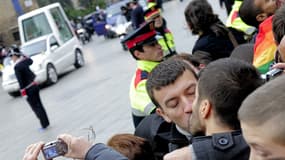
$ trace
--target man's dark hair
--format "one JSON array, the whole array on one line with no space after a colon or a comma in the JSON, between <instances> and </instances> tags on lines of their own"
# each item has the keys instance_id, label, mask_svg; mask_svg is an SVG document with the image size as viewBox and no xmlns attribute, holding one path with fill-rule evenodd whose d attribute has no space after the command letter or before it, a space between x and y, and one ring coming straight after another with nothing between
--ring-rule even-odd
<instances>
[{"instance_id":1,"label":"man's dark hair","mask_svg":"<svg viewBox=\"0 0 285 160\"><path fill-rule=\"evenodd\" d=\"M184 60L186 61L193 65L193 67L197 68L198 69L200 64L199 61L198 61L195 59L194 59L192 54L186 53L181 53L174 55L171 57L169 58L176 59Z\"/></svg>"},{"instance_id":2,"label":"man's dark hair","mask_svg":"<svg viewBox=\"0 0 285 160\"><path fill-rule=\"evenodd\" d=\"M252 127L256 126L260 126L264 124L269 124L264 127L268 127L268 125L272 125L274 127L274 131L272 132L272 136L275 142L279 142L281 144L285 145L285 136L284 138L285 130L285 126L283 125L284 121L285 111L284 104L285 106L285 93L284 95L285 87L284 83L285 81L285 76L283 75L267 83L255 91L246 98L243 102L238 113L239 119L244 123Z\"/></svg>"},{"instance_id":3,"label":"man's dark hair","mask_svg":"<svg viewBox=\"0 0 285 160\"><path fill-rule=\"evenodd\" d=\"M184 12L185 18L187 22L190 27L193 34L195 35L200 33L201 32L203 33L211 31L211 32L215 33L216 36L223 36L227 35L228 31L226 27L220 20L217 15L213 13L213 10L210 4L205 0L194 0L189 3Z\"/></svg>"},{"instance_id":4,"label":"man's dark hair","mask_svg":"<svg viewBox=\"0 0 285 160\"><path fill-rule=\"evenodd\" d=\"M162 88L171 84L174 84L177 79L187 70L191 72L194 76L196 79L197 77L197 75L196 74L189 64L188 64L182 60L178 59L171 59L171 58L167 60L162 62L151 71L149 75L148 79L146 83L146 86L148 94L153 103L157 106L155 107L160 107L159 103L155 100L154 95L154 90L159 90Z\"/></svg>"},{"instance_id":5,"label":"man's dark hair","mask_svg":"<svg viewBox=\"0 0 285 160\"><path fill-rule=\"evenodd\" d=\"M207 65L211 62L213 61L213 57L212 57L211 53L204 51L198 50L194 52L193 55L193 59L197 61L201 64Z\"/></svg>"},{"instance_id":6,"label":"man's dark hair","mask_svg":"<svg viewBox=\"0 0 285 160\"><path fill-rule=\"evenodd\" d=\"M234 129L240 129L240 124L237 116L239 107L244 99L252 92L261 85L263 84L263 80L261 79L258 71L249 63L245 62L241 60L230 58L223 58L225 59L220 59L211 63L204 69L200 72L198 84L198 103L205 99L208 99L212 106L215 114L221 123L231 127Z\"/></svg>"},{"instance_id":7,"label":"man's dark hair","mask_svg":"<svg viewBox=\"0 0 285 160\"><path fill-rule=\"evenodd\" d=\"M273 17L273 33L275 40L278 44L280 43L282 38L285 34L285 7L284 5L276 11Z\"/></svg>"},{"instance_id":8,"label":"man's dark hair","mask_svg":"<svg viewBox=\"0 0 285 160\"><path fill-rule=\"evenodd\" d=\"M243 22L244 22L248 25L253 26L257 28L258 28L260 22L258 22L256 18L258 14L260 14L264 12L253 3L256 1L252 0L244 0L239 9L239 15Z\"/></svg>"},{"instance_id":9,"label":"man's dark hair","mask_svg":"<svg viewBox=\"0 0 285 160\"><path fill-rule=\"evenodd\" d=\"M144 52L143 47L143 45L136 45L136 46L130 49L129 50L134 59L139 60L139 58L135 56L134 52L136 51L134 50L137 50L141 52Z\"/></svg>"}]
</instances>

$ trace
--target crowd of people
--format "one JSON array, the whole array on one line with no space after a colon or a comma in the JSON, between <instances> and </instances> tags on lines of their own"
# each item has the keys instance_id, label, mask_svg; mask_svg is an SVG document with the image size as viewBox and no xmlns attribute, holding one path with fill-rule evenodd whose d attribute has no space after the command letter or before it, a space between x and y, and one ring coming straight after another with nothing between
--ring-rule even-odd
<instances>
[{"instance_id":1,"label":"crowd of people","mask_svg":"<svg viewBox=\"0 0 285 160\"><path fill-rule=\"evenodd\" d=\"M283 94L285 75L277 76L268 72L278 68L284 72L285 66L285 0L243 0L219 1L227 5L229 19L227 24L223 23L214 12L208 0L191 0L185 9L184 16L189 29L193 34L198 36L191 53L178 53L175 47L173 36L166 25L166 21L161 14L162 7L152 4L143 14L144 22L136 26L136 30L125 37L123 41L130 53L137 63L137 67L130 85L130 102L132 109L132 116L135 129L134 134L119 134L112 136L106 145L101 143L92 144L82 137L74 137L68 134L62 134L56 137L66 143L68 150L63 156L73 158L91 160L217 160L254 160L285 159L285 142L284 138L285 128L282 120L285 115L285 109L283 105L285 98ZM27 147L23 160L36 160L45 142L38 142ZM262 75L271 76L271 79L264 79ZM137 9L136 14L142 10ZM149 3L158 3L153 1ZM133 6L134 9L139 6Z\"/></svg>"}]
</instances>

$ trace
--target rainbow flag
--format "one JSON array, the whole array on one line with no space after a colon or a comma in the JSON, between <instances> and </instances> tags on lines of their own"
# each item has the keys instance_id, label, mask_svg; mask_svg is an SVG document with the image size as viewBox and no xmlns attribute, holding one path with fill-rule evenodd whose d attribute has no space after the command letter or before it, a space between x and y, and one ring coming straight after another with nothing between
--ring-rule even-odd
<instances>
[{"instance_id":1,"label":"rainbow flag","mask_svg":"<svg viewBox=\"0 0 285 160\"><path fill-rule=\"evenodd\" d=\"M269 69L270 68L270 64L274 61L274 56L277 49L277 46L274 39L272 28L272 20L273 16L272 16L268 18L259 25L259 30L254 46L254 51L253 64L262 74L266 73Z\"/></svg>"}]
</instances>

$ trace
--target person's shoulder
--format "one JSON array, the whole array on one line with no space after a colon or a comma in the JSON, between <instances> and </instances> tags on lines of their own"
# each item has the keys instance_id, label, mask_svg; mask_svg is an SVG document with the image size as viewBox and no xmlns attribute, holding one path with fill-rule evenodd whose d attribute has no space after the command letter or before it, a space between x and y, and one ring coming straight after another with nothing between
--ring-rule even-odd
<instances>
[{"instance_id":1,"label":"person's shoulder","mask_svg":"<svg viewBox=\"0 0 285 160\"><path fill-rule=\"evenodd\" d=\"M193 138L192 143L193 149L197 157L197 158L202 159L206 156L213 156L214 153L216 157L222 157L225 159L230 159L233 157L239 157L238 159L242 160L244 159L248 159L249 155L249 148L244 139L240 131L236 131L232 132L229 132L214 134L211 136L205 136L197 137Z\"/></svg>"},{"instance_id":2,"label":"person's shoulder","mask_svg":"<svg viewBox=\"0 0 285 160\"><path fill-rule=\"evenodd\" d=\"M171 129L171 123L166 122L162 117L155 113L145 117L136 128L135 133L135 135L141 136L146 135L153 137L159 133L159 132L166 131L170 131Z\"/></svg>"}]
</instances>

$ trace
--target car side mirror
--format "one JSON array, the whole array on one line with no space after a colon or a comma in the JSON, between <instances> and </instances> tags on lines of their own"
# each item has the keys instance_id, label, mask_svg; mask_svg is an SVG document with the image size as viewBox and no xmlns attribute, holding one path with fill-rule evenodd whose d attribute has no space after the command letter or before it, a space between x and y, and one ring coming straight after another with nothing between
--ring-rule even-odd
<instances>
[{"instance_id":1,"label":"car side mirror","mask_svg":"<svg viewBox=\"0 0 285 160\"><path fill-rule=\"evenodd\" d=\"M51 44L50 50L53 52L60 46L57 44Z\"/></svg>"}]
</instances>

